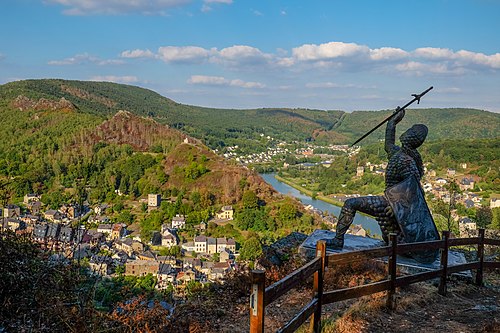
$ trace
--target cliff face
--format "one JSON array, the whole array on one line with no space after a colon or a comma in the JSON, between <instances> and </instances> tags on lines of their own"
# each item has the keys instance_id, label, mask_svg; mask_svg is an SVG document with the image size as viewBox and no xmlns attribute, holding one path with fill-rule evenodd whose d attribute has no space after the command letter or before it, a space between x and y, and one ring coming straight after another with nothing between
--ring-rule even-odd
<instances>
[{"instance_id":1,"label":"cliff face","mask_svg":"<svg viewBox=\"0 0 500 333\"><path fill-rule=\"evenodd\" d=\"M160 152L165 152L169 151L180 143L187 137L180 132L158 123L150 119L142 118L126 111L119 111L110 119L105 121L91 132L89 136L90 140L94 143L99 142L103 142L115 144L128 144L138 151L148 151L152 146L157 145L162 148Z\"/></svg>"}]
</instances>

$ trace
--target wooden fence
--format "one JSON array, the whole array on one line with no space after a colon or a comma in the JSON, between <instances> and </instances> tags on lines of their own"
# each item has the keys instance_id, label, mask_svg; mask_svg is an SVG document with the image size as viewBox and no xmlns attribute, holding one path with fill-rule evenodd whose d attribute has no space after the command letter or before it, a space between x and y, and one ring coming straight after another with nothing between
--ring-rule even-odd
<instances>
[{"instance_id":1,"label":"wooden fence","mask_svg":"<svg viewBox=\"0 0 500 333\"><path fill-rule=\"evenodd\" d=\"M314 294L311 301L307 304L289 321L277 331L281 333L288 332L293 332L311 317L310 326L310 332L320 332L321 313L322 305L372 294L383 291L387 291L387 308L395 309L395 294L396 288L431 279L440 278L438 293L446 295L446 282L449 274L476 269L475 284L483 285L483 269L488 268L500 268L500 262L484 261L484 245L500 246L500 240L485 238L485 230L480 228L478 237L466 238L449 238L449 231L444 231L441 240L406 244L397 244L397 234L391 234L389 246L350 252L332 254L326 255L326 245L324 241L318 241L316 248L316 255L314 259L284 278L265 288L265 271L252 270L252 281L250 301L250 333L260 333L264 332L265 307L292 289L296 287L312 275L314 275L313 286ZM388 278L381 281L359 286L325 292L323 288L323 276L326 268L353 262L383 257L388 257ZM440 268L436 270L396 277L397 255L431 249L440 249ZM463 246L466 245L477 245L477 256L475 261L464 264L448 266L448 252L450 246Z\"/></svg>"}]
</instances>

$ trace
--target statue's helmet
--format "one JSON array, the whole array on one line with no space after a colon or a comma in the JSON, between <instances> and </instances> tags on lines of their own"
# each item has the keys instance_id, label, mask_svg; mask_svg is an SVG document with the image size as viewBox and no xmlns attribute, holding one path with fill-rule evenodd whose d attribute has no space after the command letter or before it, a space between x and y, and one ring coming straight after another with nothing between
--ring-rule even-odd
<instances>
[{"instance_id":1,"label":"statue's helmet","mask_svg":"<svg viewBox=\"0 0 500 333\"><path fill-rule=\"evenodd\" d=\"M406 146L412 148L418 148L424 141L427 136L428 130L427 126L420 124L415 124L400 136L400 140L403 146Z\"/></svg>"}]
</instances>

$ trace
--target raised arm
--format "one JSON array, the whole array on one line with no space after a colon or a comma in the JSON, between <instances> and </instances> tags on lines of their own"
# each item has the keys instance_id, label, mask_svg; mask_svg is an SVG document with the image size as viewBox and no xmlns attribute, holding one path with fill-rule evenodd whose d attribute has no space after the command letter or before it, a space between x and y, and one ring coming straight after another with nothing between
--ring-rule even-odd
<instances>
[{"instance_id":1,"label":"raised arm","mask_svg":"<svg viewBox=\"0 0 500 333\"><path fill-rule=\"evenodd\" d=\"M386 132L385 137L385 149L386 153L390 156L393 152L396 146L395 144L396 126L403 118L405 114L405 110L404 109L400 111L398 107L395 112L397 114L387 122Z\"/></svg>"}]
</instances>

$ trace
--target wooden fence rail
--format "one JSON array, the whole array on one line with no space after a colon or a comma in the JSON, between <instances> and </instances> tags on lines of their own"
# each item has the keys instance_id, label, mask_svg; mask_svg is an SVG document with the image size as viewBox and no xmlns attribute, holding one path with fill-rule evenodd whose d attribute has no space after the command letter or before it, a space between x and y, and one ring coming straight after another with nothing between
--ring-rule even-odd
<instances>
[{"instance_id":1,"label":"wooden fence rail","mask_svg":"<svg viewBox=\"0 0 500 333\"><path fill-rule=\"evenodd\" d=\"M310 332L320 333L321 313L323 305L380 292L387 291L387 308L395 309L395 296L396 288L436 278L440 279L438 290L440 294L445 295L447 278L450 274L472 270L476 271L475 283L480 286L483 284L483 272L485 268L492 269L500 269L500 262L484 261L484 245L500 246L500 240L485 238L485 229L479 229L479 237L451 239L448 231L444 231L441 240L406 244L397 244L397 238L395 234L390 234L390 245L371 249L326 255L326 241L318 241L316 248L316 258L279 281L265 288L265 272L257 270L252 271L252 281L250 301L250 333L264 333L264 327L265 307L292 289L298 286L308 278L314 276L313 288L314 294L311 301L304 306L293 318L277 331L278 333L293 332L311 317ZM324 273L326 268L353 262L388 257L388 279L360 286L324 292ZM396 273L397 261L397 255L426 250L440 249L440 268L435 270L397 277ZM477 245L477 260L465 264L448 266L448 251L451 246L467 246Z\"/></svg>"}]
</instances>

